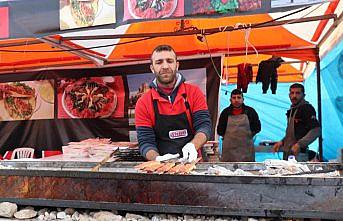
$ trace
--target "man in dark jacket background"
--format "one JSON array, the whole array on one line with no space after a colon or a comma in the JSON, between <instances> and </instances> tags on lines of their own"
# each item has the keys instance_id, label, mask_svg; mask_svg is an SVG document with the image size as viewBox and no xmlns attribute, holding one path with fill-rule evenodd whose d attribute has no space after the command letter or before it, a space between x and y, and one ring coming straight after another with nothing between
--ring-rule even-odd
<instances>
[{"instance_id":1,"label":"man in dark jacket background","mask_svg":"<svg viewBox=\"0 0 343 221\"><path fill-rule=\"evenodd\" d=\"M283 159L287 160L289 155L294 155L297 161L308 161L308 145L312 143L316 139L320 136L321 131L319 123L316 117L316 112L314 108L310 103L305 100L305 93L304 86L298 83L290 85L289 97L292 103L290 109L286 112L287 118L287 125L285 137L274 145L274 152L278 151L282 146L283 154Z\"/></svg>"},{"instance_id":2,"label":"man in dark jacket background","mask_svg":"<svg viewBox=\"0 0 343 221\"><path fill-rule=\"evenodd\" d=\"M220 115L220 116L217 128L217 133L223 137L222 153L221 157L221 161L226 162L251 162L255 161L255 153L253 141L253 137L261 130L261 124L257 112L251 107L244 105L243 100L244 102L243 93L238 89L236 89L231 92L230 99L231 103L229 107L225 108Z\"/></svg>"}]
</instances>

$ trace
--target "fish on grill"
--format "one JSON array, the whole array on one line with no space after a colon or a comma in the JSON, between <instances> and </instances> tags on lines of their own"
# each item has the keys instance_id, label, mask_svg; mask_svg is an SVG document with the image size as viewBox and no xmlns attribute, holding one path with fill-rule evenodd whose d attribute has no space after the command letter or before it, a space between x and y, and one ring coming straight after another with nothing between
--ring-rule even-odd
<instances>
[{"instance_id":1,"label":"fish on grill","mask_svg":"<svg viewBox=\"0 0 343 221\"><path fill-rule=\"evenodd\" d=\"M159 162L159 164L156 164L150 165L144 168L144 172L145 171L149 173L155 172L158 168L160 168L164 166L164 164Z\"/></svg>"},{"instance_id":2,"label":"fish on grill","mask_svg":"<svg viewBox=\"0 0 343 221\"><path fill-rule=\"evenodd\" d=\"M189 163L191 164L186 164L181 167L178 173L181 174L189 174L192 170L196 168L195 164L193 163Z\"/></svg>"},{"instance_id":3,"label":"fish on grill","mask_svg":"<svg viewBox=\"0 0 343 221\"><path fill-rule=\"evenodd\" d=\"M181 170L184 165L185 164L180 163L182 164L178 164L172 168L166 173L170 174L178 174L180 170Z\"/></svg>"},{"instance_id":4,"label":"fish on grill","mask_svg":"<svg viewBox=\"0 0 343 221\"><path fill-rule=\"evenodd\" d=\"M175 166L175 162L170 162L172 163L166 163L161 167L156 170L157 173L162 174L167 172L172 168Z\"/></svg>"},{"instance_id":5,"label":"fish on grill","mask_svg":"<svg viewBox=\"0 0 343 221\"><path fill-rule=\"evenodd\" d=\"M150 173L167 174L189 174L192 170L196 168L195 164L202 158L198 158L197 160L191 163L180 162L174 161L170 162L166 162L152 161L144 162L134 167L135 169L143 171Z\"/></svg>"},{"instance_id":6,"label":"fish on grill","mask_svg":"<svg viewBox=\"0 0 343 221\"><path fill-rule=\"evenodd\" d=\"M144 170L146 168L152 167L156 165L161 165L161 162L157 161L146 161L148 162L144 162L134 167L136 169L140 170Z\"/></svg>"}]
</instances>

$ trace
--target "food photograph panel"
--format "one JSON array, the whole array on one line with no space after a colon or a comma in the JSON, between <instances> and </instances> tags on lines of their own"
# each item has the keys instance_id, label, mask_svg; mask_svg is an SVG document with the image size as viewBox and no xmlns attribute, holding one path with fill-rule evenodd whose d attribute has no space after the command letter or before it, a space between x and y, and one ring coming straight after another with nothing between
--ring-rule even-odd
<instances>
[{"instance_id":1,"label":"food photograph panel","mask_svg":"<svg viewBox=\"0 0 343 221\"><path fill-rule=\"evenodd\" d=\"M249 12L261 9L262 5L262 0L191 0L192 2L192 13L190 13L194 15L199 14L222 14L240 12Z\"/></svg>"},{"instance_id":2,"label":"food photograph panel","mask_svg":"<svg viewBox=\"0 0 343 221\"><path fill-rule=\"evenodd\" d=\"M179 17L184 16L184 0L124 0L124 20L135 19L156 19L160 18Z\"/></svg>"},{"instance_id":3,"label":"food photograph panel","mask_svg":"<svg viewBox=\"0 0 343 221\"><path fill-rule=\"evenodd\" d=\"M60 28L61 30L85 27L115 23L116 22L115 5L115 0L60 0Z\"/></svg>"},{"instance_id":4,"label":"food photograph panel","mask_svg":"<svg viewBox=\"0 0 343 221\"><path fill-rule=\"evenodd\" d=\"M124 118L125 91L122 76L105 76L103 77L91 77L75 79L65 78L59 79L57 83L58 97L58 118L62 119L75 118Z\"/></svg>"},{"instance_id":5,"label":"food photograph panel","mask_svg":"<svg viewBox=\"0 0 343 221\"><path fill-rule=\"evenodd\" d=\"M3 121L28 120L43 119L54 119L54 82L51 80L41 80L39 81L30 81L14 82L0 83L0 120Z\"/></svg>"},{"instance_id":6,"label":"food photograph panel","mask_svg":"<svg viewBox=\"0 0 343 221\"><path fill-rule=\"evenodd\" d=\"M271 0L271 6L272 8L283 7L295 6L299 5L303 5L319 3L324 2L329 0Z\"/></svg>"}]
</instances>

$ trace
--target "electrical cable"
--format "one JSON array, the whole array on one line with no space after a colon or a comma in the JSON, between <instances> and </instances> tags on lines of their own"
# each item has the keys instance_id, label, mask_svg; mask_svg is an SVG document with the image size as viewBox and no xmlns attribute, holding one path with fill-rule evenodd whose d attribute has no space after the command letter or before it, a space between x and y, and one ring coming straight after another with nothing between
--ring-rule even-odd
<instances>
[{"instance_id":1,"label":"electrical cable","mask_svg":"<svg viewBox=\"0 0 343 221\"><path fill-rule=\"evenodd\" d=\"M210 50L206 36L206 35L203 34L203 36L205 40L206 46L209 52L211 62L216 73L220 79L221 81L222 79L221 74L219 72L214 62L211 51Z\"/></svg>"}]
</instances>

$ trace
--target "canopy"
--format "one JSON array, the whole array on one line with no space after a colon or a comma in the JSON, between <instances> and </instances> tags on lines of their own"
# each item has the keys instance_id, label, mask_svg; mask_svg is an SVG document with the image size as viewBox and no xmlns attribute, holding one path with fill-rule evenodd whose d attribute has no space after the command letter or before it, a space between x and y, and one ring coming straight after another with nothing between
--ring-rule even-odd
<instances>
[{"instance_id":1,"label":"canopy","mask_svg":"<svg viewBox=\"0 0 343 221\"><path fill-rule=\"evenodd\" d=\"M337 0L332 2L313 6L303 11L287 16L282 19L276 19L291 13L277 13L202 19L190 19L183 22L179 20L167 20L143 22L126 25L113 29L103 29L50 36L39 38L0 40L0 73L6 73L47 69L91 67L105 67L122 64L126 62L135 62L149 59L149 55L154 47L159 44L170 44L176 49L178 56L203 56L225 54L229 57L257 52L297 59L303 61L315 61L317 52L316 45L328 30L333 23L332 19L319 21L319 16L335 13L340 15L342 11L342 1ZM200 35L190 35L143 38L121 38L101 37L101 39L92 39L103 35L116 37L112 35L159 33L185 32L188 30L200 30ZM299 81L299 71L288 67L287 74L294 74L294 79L286 80ZM65 40L69 36L85 36L82 40ZM228 31L230 27L250 27L250 24L253 28ZM290 22L299 22L309 17L316 21L294 24ZM210 34L205 32L209 29L217 29L222 32ZM267 57L260 56L254 64ZM267 23L257 28L255 24ZM244 56L239 58L245 59Z\"/></svg>"}]
</instances>

